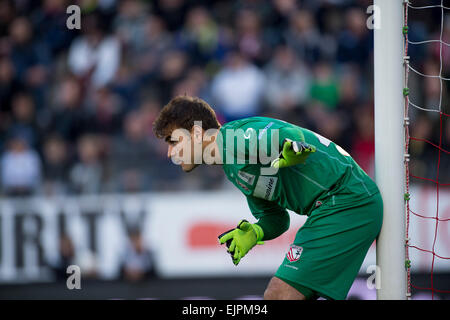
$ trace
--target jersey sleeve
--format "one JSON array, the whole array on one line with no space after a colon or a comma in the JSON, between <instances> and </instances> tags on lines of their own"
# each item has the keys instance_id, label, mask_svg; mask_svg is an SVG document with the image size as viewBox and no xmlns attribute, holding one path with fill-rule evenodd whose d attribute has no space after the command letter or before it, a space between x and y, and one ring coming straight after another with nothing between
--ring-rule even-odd
<instances>
[{"instance_id":1,"label":"jersey sleeve","mask_svg":"<svg viewBox=\"0 0 450 320\"><path fill-rule=\"evenodd\" d=\"M277 149L277 153L281 152L284 140L289 139L295 141L305 142L305 137L301 129L296 127L288 126L276 126L272 129L268 130L264 132L258 136L258 150L262 149L263 154L271 155L275 154L275 150L272 151L272 146L278 142Z\"/></svg>"},{"instance_id":2,"label":"jersey sleeve","mask_svg":"<svg viewBox=\"0 0 450 320\"><path fill-rule=\"evenodd\" d=\"M305 142L305 138L303 133L300 129L292 127L282 127L280 130L280 140L279 138L280 143L280 147L286 138L290 139L294 141L298 141Z\"/></svg>"},{"instance_id":3,"label":"jersey sleeve","mask_svg":"<svg viewBox=\"0 0 450 320\"><path fill-rule=\"evenodd\" d=\"M257 121L249 121L233 128L223 127L226 129L221 136L223 140L222 145L225 146L227 142L231 142L231 148L227 148L223 153L226 159L235 160L238 164L237 160L247 159L251 163L259 163L263 165L270 165L270 161L279 156L283 143L286 138L295 141L305 142L305 137L301 129L283 121L272 119L264 119ZM232 129L231 134L227 129Z\"/></svg>"},{"instance_id":4,"label":"jersey sleeve","mask_svg":"<svg viewBox=\"0 0 450 320\"><path fill-rule=\"evenodd\" d=\"M281 207L274 202L269 201L251 196L247 196L247 200L249 208L255 218L258 219L257 223L262 229L264 233L264 236L262 240L271 240L279 236L285 232L289 228L290 222L290 218L287 210Z\"/></svg>"}]
</instances>

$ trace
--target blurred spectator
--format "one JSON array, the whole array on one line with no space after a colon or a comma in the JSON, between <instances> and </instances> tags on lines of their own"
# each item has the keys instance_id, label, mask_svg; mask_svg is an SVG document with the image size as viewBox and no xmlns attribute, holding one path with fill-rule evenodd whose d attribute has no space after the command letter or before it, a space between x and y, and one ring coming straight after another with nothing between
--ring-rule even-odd
<instances>
[{"instance_id":1,"label":"blurred spectator","mask_svg":"<svg viewBox=\"0 0 450 320\"><path fill-rule=\"evenodd\" d=\"M136 61L136 66L138 75L142 75L145 80L154 81L157 71L162 59L168 51L172 49L173 46L172 41L173 35L167 31L164 21L159 16L150 16L146 22L143 36L138 45L135 57Z\"/></svg>"},{"instance_id":2,"label":"blurred spectator","mask_svg":"<svg viewBox=\"0 0 450 320\"><path fill-rule=\"evenodd\" d=\"M132 282L136 282L156 275L154 256L151 250L146 247L141 233L137 230L131 230L129 234L129 240L122 258L121 277L125 280Z\"/></svg>"},{"instance_id":3,"label":"blurred spectator","mask_svg":"<svg viewBox=\"0 0 450 320\"><path fill-rule=\"evenodd\" d=\"M3 112L5 117L11 110L11 101L13 96L23 87L16 77L16 72L13 64L11 60L5 56L0 59L0 112ZM2 119L0 116L0 121Z\"/></svg>"},{"instance_id":4,"label":"blurred spectator","mask_svg":"<svg viewBox=\"0 0 450 320\"><path fill-rule=\"evenodd\" d=\"M279 33L287 28L289 24L289 20L293 12L298 11L298 1L294 0L271 0L271 7L272 7L270 11L267 15L264 20L266 25L271 26L273 32L276 32L278 37L282 37Z\"/></svg>"},{"instance_id":5,"label":"blurred spectator","mask_svg":"<svg viewBox=\"0 0 450 320\"><path fill-rule=\"evenodd\" d=\"M334 109L337 105L339 98L339 93L337 81L333 72L332 66L327 62L321 60L314 68L314 76L313 81L311 85L310 95L312 100L317 101L323 104L330 109Z\"/></svg>"},{"instance_id":6,"label":"blurred spectator","mask_svg":"<svg viewBox=\"0 0 450 320\"><path fill-rule=\"evenodd\" d=\"M237 46L241 54L247 59L258 66L260 66L266 62L270 56L270 48L264 36L263 30L259 16L255 11L247 9L241 9L236 16L236 22Z\"/></svg>"},{"instance_id":7,"label":"blurred spectator","mask_svg":"<svg viewBox=\"0 0 450 320\"><path fill-rule=\"evenodd\" d=\"M443 106L441 98L446 95L445 86L444 82L437 78L433 77L425 77L423 80L424 84L423 88L424 92L423 93L425 98L423 102L424 107L428 109L437 110L443 110L444 104ZM436 76L440 74L440 63L435 62L431 60L424 61L424 74L432 76Z\"/></svg>"},{"instance_id":8,"label":"blurred spectator","mask_svg":"<svg viewBox=\"0 0 450 320\"><path fill-rule=\"evenodd\" d=\"M427 31L427 25L422 21L415 19L414 20L410 19L409 24L408 36L410 41L418 42L419 41L425 41L429 39L430 35ZM423 61L427 59L427 52L430 48L428 46L418 45L410 45L408 48L408 53L410 56L411 61ZM435 48L440 48L439 42L438 44L437 42ZM434 39L440 38L436 35Z\"/></svg>"},{"instance_id":9,"label":"blurred spectator","mask_svg":"<svg viewBox=\"0 0 450 320\"><path fill-rule=\"evenodd\" d=\"M189 11L186 20L185 28L180 33L180 40L188 52L191 57L193 57L192 62L197 65L202 65L207 61L222 58L224 49L225 49L220 41L220 30L206 9L202 7L195 7Z\"/></svg>"},{"instance_id":10,"label":"blurred spectator","mask_svg":"<svg viewBox=\"0 0 450 320\"><path fill-rule=\"evenodd\" d=\"M120 61L121 53L120 43L114 35L105 34L98 17L94 15L91 15L83 18L83 34L72 42L69 52L68 63L70 70L81 79L86 80L96 88L107 85L113 78L118 69Z\"/></svg>"},{"instance_id":11,"label":"blurred spectator","mask_svg":"<svg viewBox=\"0 0 450 320\"><path fill-rule=\"evenodd\" d=\"M13 63L17 78L22 82L33 95L39 109L43 106L45 97L45 92L48 76L50 72L51 54L47 43L38 40L33 34L33 27L31 22L28 17L20 16L13 20L11 24L9 37L11 46L10 56Z\"/></svg>"},{"instance_id":12,"label":"blurred spectator","mask_svg":"<svg viewBox=\"0 0 450 320\"><path fill-rule=\"evenodd\" d=\"M208 99L207 84L207 76L201 68L197 68L193 67L189 71L185 78L181 80L175 85L173 89L172 96L185 95L196 96Z\"/></svg>"},{"instance_id":13,"label":"blurred spectator","mask_svg":"<svg viewBox=\"0 0 450 320\"><path fill-rule=\"evenodd\" d=\"M239 118L257 115L260 109L261 103L263 96L265 79L263 73L256 67L250 63L241 55L237 52L232 52L227 57L225 67L216 75L212 81L211 94L216 107L218 107L225 117L226 121L231 121Z\"/></svg>"},{"instance_id":14,"label":"blurred spectator","mask_svg":"<svg viewBox=\"0 0 450 320\"><path fill-rule=\"evenodd\" d=\"M123 126L123 135L116 136L113 140L109 156L109 167L111 175L113 188L117 191L134 192L144 189L148 189L151 187L150 174L152 168L148 166L149 161L155 157L155 152L152 150L148 140L144 120L141 116L140 111L133 111L126 116Z\"/></svg>"},{"instance_id":15,"label":"blurred spectator","mask_svg":"<svg viewBox=\"0 0 450 320\"><path fill-rule=\"evenodd\" d=\"M287 44L291 48L308 64L315 63L320 59L329 58L334 54L335 46L332 39L325 40L323 36L320 33L315 24L314 17L311 12L304 10L300 10L292 13L289 20L289 26L284 35Z\"/></svg>"},{"instance_id":16,"label":"blurred spectator","mask_svg":"<svg viewBox=\"0 0 450 320\"><path fill-rule=\"evenodd\" d=\"M411 157L410 164L410 170L412 175L426 178L435 179L437 161L430 161L430 159L434 159L437 152L435 148L423 140L432 141L433 139L433 127L434 123L432 119L428 114L421 112L415 120L414 125L411 129L410 135L414 138L410 142L410 153ZM417 180L419 183L424 181Z\"/></svg>"},{"instance_id":17,"label":"blurred spectator","mask_svg":"<svg viewBox=\"0 0 450 320\"><path fill-rule=\"evenodd\" d=\"M174 32L180 29L183 23L188 8L188 4L186 0L157 0L152 3L154 13L162 19L165 23L169 31Z\"/></svg>"},{"instance_id":18,"label":"blurred spectator","mask_svg":"<svg viewBox=\"0 0 450 320\"><path fill-rule=\"evenodd\" d=\"M66 9L68 5L66 0L43 0L41 10L37 11L33 18L35 28L38 32L38 38L47 45L50 52L54 55L58 54L70 45L71 41L76 34L73 30L69 30L66 26L67 16Z\"/></svg>"},{"instance_id":19,"label":"blurred spectator","mask_svg":"<svg viewBox=\"0 0 450 320\"><path fill-rule=\"evenodd\" d=\"M164 101L169 101L172 97L172 92L176 83L180 81L184 77L186 73L186 69L189 61L187 56L184 52L180 51L171 51L166 53L162 59L161 63L159 68L158 79L156 83L156 89L160 98Z\"/></svg>"},{"instance_id":20,"label":"blurred spectator","mask_svg":"<svg viewBox=\"0 0 450 320\"><path fill-rule=\"evenodd\" d=\"M44 194L49 195L65 194L67 191L67 186L69 166L69 152L65 141L58 135L51 135L45 140L43 148L43 171L44 175L43 188Z\"/></svg>"},{"instance_id":21,"label":"blurred spectator","mask_svg":"<svg viewBox=\"0 0 450 320\"><path fill-rule=\"evenodd\" d=\"M103 169L100 160L100 147L98 138L92 135L85 135L80 138L78 142L77 151L79 162L76 163L70 171L70 181L73 192L81 194L86 194L99 193L101 190L101 186L103 174Z\"/></svg>"},{"instance_id":22,"label":"blurred spectator","mask_svg":"<svg viewBox=\"0 0 450 320\"><path fill-rule=\"evenodd\" d=\"M67 268L71 265L76 265L75 252L74 245L69 235L65 234L61 234L59 240L59 256L57 261L51 264L52 269L56 276L57 280L62 281L66 281L68 276L67 272Z\"/></svg>"},{"instance_id":23,"label":"blurred spectator","mask_svg":"<svg viewBox=\"0 0 450 320\"><path fill-rule=\"evenodd\" d=\"M296 108L305 104L309 96L311 76L308 69L297 59L292 49L286 46L281 46L276 49L272 60L265 69L265 73L267 81L265 85L264 95L266 100L271 108L276 108L279 112Z\"/></svg>"},{"instance_id":24,"label":"blurred spectator","mask_svg":"<svg viewBox=\"0 0 450 320\"><path fill-rule=\"evenodd\" d=\"M374 157L375 153L374 132L374 123L373 106L362 106L354 111L354 120L356 124L356 132L353 137L352 156L365 172L374 178Z\"/></svg>"},{"instance_id":25,"label":"blurred spectator","mask_svg":"<svg viewBox=\"0 0 450 320\"><path fill-rule=\"evenodd\" d=\"M44 84L47 74L47 70L46 66L50 61L50 55L45 44L37 41L33 36L33 32L31 23L27 17L18 17L13 20L10 26L11 53L11 57L18 78L26 84L32 86L38 86Z\"/></svg>"},{"instance_id":26,"label":"blurred spectator","mask_svg":"<svg viewBox=\"0 0 450 320\"><path fill-rule=\"evenodd\" d=\"M3 144L6 138L7 132L11 124L12 119L11 110L11 103L13 98L20 89L21 86L15 75L14 67L11 61L7 58L0 58L0 153L3 149Z\"/></svg>"},{"instance_id":27,"label":"blurred spectator","mask_svg":"<svg viewBox=\"0 0 450 320\"><path fill-rule=\"evenodd\" d=\"M31 147L36 147L39 137L39 131L35 122L36 117L34 101L30 95L24 92L14 95L12 102L12 122L11 126L9 130L12 132L18 132L20 131L24 138L27 140Z\"/></svg>"},{"instance_id":28,"label":"blurred spectator","mask_svg":"<svg viewBox=\"0 0 450 320\"><path fill-rule=\"evenodd\" d=\"M122 100L120 99L119 95L115 94L107 87L103 87L95 90L93 93L89 102L86 106L86 110L84 113L84 132L109 136L114 134L121 125Z\"/></svg>"},{"instance_id":29,"label":"blurred spectator","mask_svg":"<svg viewBox=\"0 0 450 320\"><path fill-rule=\"evenodd\" d=\"M51 113L50 118L51 116L49 127L51 131L56 132L69 141L75 143L76 139L80 136L85 129L85 120L86 116L84 111L82 108L82 89L80 84L75 77L67 76L58 83L54 91L55 96L54 109Z\"/></svg>"},{"instance_id":30,"label":"blurred spectator","mask_svg":"<svg viewBox=\"0 0 450 320\"><path fill-rule=\"evenodd\" d=\"M139 112L143 127L144 135L148 135L149 141L160 141L155 139L155 138L152 134L152 126L154 121L158 115L160 110L162 107L160 101L154 98L146 98L139 107Z\"/></svg>"},{"instance_id":31,"label":"blurred spectator","mask_svg":"<svg viewBox=\"0 0 450 320\"><path fill-rule=\"evenodd\" d=\"M3 192L8 196L22 196L31 195L37 191L41 181L41 162L39 157L35 150L31 149L27 140L17 133L9 139L6 149L0 159L0 166L1 184Z\"/></svg>"},{"instance_id":32,"label":"blurred spectator","mask_svg":"<svg viewBox=\"0 0 450 320\"><path fill-rule=\"evenodd\" d=\"M349 115L335 111L331 111L326 107L322 104L316 102L308 105L306 114L310 122L308 127L312 128L318 132L326 138L333 137L332 140L339 145L345 149L350 150L349 148L351 145L351 136L347 137L343 134L346 133L346 127L348 120L345 118Z\"/></svg>"},{"instance_id":33,"label":"blurred spectator","mask_svg":"<svg viewBox=\"0 0 450 320\"><path fill-rule=\"evenodd\" d=\"M119 97L121 101L116 101L121 104L126 111L131 110L135 108L138 102L138 94L142 84L140 83L141 81L139 77L133 69L133 66L129 63L123 62L120 66L116 75L109 87L113 93L117 95L117 100ZM122 103L125 101L127 103Z\"/></svg>"},{"instance_id":34,"label":"blurred spectator","mask_svg":"<svg viewBox=\"0 0 450 320\"><path fill-rule=\"evenodd\" d=\"M345 19L346 25L344 30L340 32L338 40L337 57L337 61L340 63L354 63L363 67L370 60L373 43L373 39L366 25L367 16L363 10L358 8L352 8L345 13Z\"/></svg>"},{"instance_id":35,"label":"blurred spectator","mask_svg":"<svg viewBox=\"0 0 450 320\"><path fill-rule=\"evenodd\" d=\"M77 252L76 259L76 265L80 267L80 270L82 270L82 275L83 279L94 279L98 277L98 261L96 256L95 253L90 250L86 248L79 250L79 252Z\"/></svg>"},{"instance_id":36,"label":"blurred spectator","mask_svg":"<svg viewBox=\"0 0 450 320\"><path fill-rule=\"evenodd\" d=\"M9 27L11 23L15 16L15 9L13 3L13 1L0 1L0 38L7 36Z\"/></svg>"},{"instance_id":37,"label":"blurred spectator","mask_svg":"<svg viewBox=\"0 0 450 320\"><path fill-rule=\"evenodd\" d=\"M350 67L341 71L339 78L339 86L338 91L339 99L337 109L345 112L351 114L353 110L357 107L360 101L368 94L368 90L364 87L365 83L361 78L359 68Z\"/></svg>"},{"instance_id":38,"label":"blurred spectator","mask_svg":"<svg viewBox=\"0 0 450 320\"><path fill-rule=\"evenodd\" d=\"M115 33L124 45L134 52L141 46L142 39L145 35L145 30L148 17L148 11L144 2L136 0L127 0L119 2L117 14L114 19L113 26Z\"/></svg>"},{"instance_id":39,"label":"blurred spectator","mask_svg":"<svg viewBox=\"0 0 450 320\"><path fill-rule=\"evenodd\" d=\"M448 45L450 42L450 13L447 11L444 17L442 35L442 40L445 44L441 46L440 42L435 42L430 48L431 53L434 61L442 61L444 74L448 76L445 78L450 78L450 45ZM440 27L437 32L429 37L432 39L441 39L441 32Z\"/></svg>"}]
</instances>

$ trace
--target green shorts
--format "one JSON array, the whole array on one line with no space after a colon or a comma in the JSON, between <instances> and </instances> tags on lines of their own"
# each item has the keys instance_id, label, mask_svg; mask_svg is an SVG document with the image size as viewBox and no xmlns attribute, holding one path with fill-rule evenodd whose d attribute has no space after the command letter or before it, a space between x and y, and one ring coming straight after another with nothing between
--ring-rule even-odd
<instances>
[{"instance_id":1,"label":"green shorts","mask_svg":"<svg viewBox=\"0 0 450 320\"><path fill-rule=\"evenodd\" d=\"M360 269L368 250L378 235L381 229L383 212L383 202L380 194L376 193L370 197L363 197L359 198L354 195L347 194L331 196L313 211L304 224L297 232L294 242L290 247L282 263L274 275L294 287L308 298L313 299L321 296L330 299L340 300L345 299Z\"/></svg>"}]
</instances>

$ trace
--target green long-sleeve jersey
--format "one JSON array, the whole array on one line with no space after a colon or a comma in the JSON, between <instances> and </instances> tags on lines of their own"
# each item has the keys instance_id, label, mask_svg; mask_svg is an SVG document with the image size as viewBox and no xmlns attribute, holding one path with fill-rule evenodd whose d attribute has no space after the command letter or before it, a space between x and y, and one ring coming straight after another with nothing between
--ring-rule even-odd
<instances>
[{"instance_id":1,"label":"green long-sleeve jersey","mask_svg":"<svg viewBox=\"0 0 450 320\"><path fill-rule=\"evenodd\" d=\"M246 196L249 207L254 217L259 219L258 223L264 230L264 240L271 240L286 231L289 225L289 217L286 208L296 213L310 216L315 208L328 201L334 201L334 194L347 194L356 200L372 196L378 192L378 188L371 178L365 173L346 151L331 141L314 132L281 120L263 117L251 117L230 122L223 125L220 129L220 133L217 139L223 162L223 169L228 179ZM281 169L270 168L271 161L279 156L283 142L286 138L296 141L301 141L316 147L316 151L309 156L305 163Z\"/></svg>"}]
</instances>

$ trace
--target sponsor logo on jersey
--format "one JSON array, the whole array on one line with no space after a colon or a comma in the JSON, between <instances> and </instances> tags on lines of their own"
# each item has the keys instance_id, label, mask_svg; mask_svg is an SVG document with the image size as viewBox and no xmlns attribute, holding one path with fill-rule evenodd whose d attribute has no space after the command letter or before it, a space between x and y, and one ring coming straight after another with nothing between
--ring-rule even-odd
<instances>
[{"instance_id":1,"label":"sponsor logo on jersey","mask_svg":"<svg viewBox=\"0 0 450 320\"><path fill-rule=\"evenodd\" d=\"M243 171L238 171L238 177L242 179L245 182L250 185L253 185L255 179L255 175L250 174Z\"/></svg>"},{"instance_id":2,"label":"sponsor logo on jersey","mask_svg":"<svg viewBox=\"0 0 450 320\"><path fill-rule=\"evenodd\" d=\"M241 186L244 190L249 191L249 188L242 183L237 179L236 178L236 182L237 182L239 186Z\"/></svg>"},{"instance_id":3,"label":"sponsor logo on jersey","mask_svg":"<svg viewBox=\"0 0 450 320\"><path fill-rule=\"evenodd\" d=\"M289 250L287 254L286 255L287 259L291 262L294 262L299 260L303 250L303 248L299 246L293 245L291 245Z\"/></svg>"},{"instance_id":4,"label":"sponsor logo on jersey","mask_svg":"<svg viewBox=\"0 0 450 320\"><path fill-rule=\"evenodd\" d=\"M253 195L256 197L265 199L266 200L272 200L276 186L278 178L274 176L259 176Z\"/></svg>"}]
</instances>

